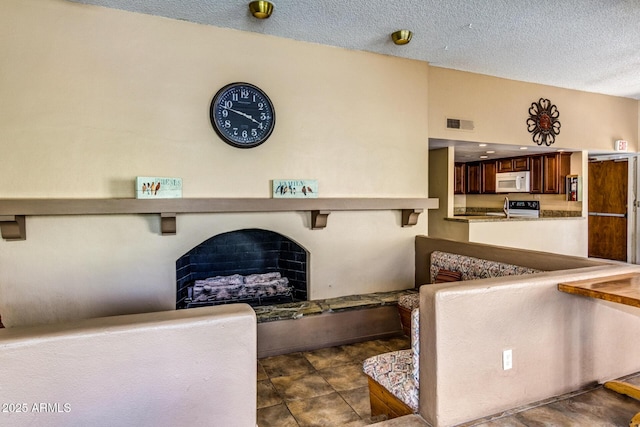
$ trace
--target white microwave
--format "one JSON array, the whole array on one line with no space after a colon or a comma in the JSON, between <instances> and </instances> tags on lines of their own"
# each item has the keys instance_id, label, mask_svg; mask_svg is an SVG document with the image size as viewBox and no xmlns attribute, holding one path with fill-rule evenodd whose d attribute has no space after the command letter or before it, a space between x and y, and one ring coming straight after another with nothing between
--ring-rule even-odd
<instances>
[{"instance_id":1,"label":"white microwave","mask_svg":"<svg viewBox=\"0 0 640 427\"><path fill-rule=\"evenodd\" d=\"M522 171L520 172L516 172L496 173L496 193L530 192L530 171Z\"/></svg>"}]
</instances>

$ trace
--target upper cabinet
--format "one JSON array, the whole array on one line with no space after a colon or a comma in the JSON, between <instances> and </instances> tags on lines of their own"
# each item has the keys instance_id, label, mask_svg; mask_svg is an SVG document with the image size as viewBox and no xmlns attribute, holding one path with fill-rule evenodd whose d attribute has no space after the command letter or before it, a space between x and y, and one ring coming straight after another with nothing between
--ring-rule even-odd
<instances>
[{"instance_id":1,"label":"upper cabinet","mask_svg":"<svg viewBox=\"0 0 640 427\"><path fill-rule=\"evenodd\" d=\"M508 172L529 171L529 157L522 157L511 158L499 159L497 161L497 172L501 173Z\"/></svg>"},{"instance_id":2,"label":"upper cabinet","mask_svg":"<svg viewBox=\"0 0 640 427\"><path fill-rule=\"evenodd\" d=\"M565 194L565 189L564 182L566 176L570 174L570 153L566 153L557 153L545 154L542 156L543 168L543 192L546 194Z\"/></svg>"},{"instance_id":3,"label":"upper cabinet","mask_svg":"<svg viewBox=\"0 0 640 427\"><path fill-rule=\"evenodd\" d=\"M496 181L497 161L486 161L481 163L482 187L482 193L489 194L496 193Z\"/></svg>"},{"instance_id":4,"label":"upper cabinet","mask_svg":"<svg viewBox=\"0 0 640 427\"><path fill-rule=\"evenodd\" d=\"M481 163L479 162L466 163L466 194L480 194L482 189Z\"/></svg>"},{"instance_id":5,"label":"upper cabinet","mask_svg":"<svg viewBox=\"0 0 640 427\"><path fill-rule=\"evenodd\" d=\"M454 194L465 194L466 176L466 167L465 163L455 163L454 168Z\"/></svg>"},{"instance_id":6,"label":"upper cabinet","mask_svg":"<svg viewBox=\"0 0 640 427\"><path fill-rule=\"evenodd\" d=\"M530 157L529 161L530 167L530 192L535 194L539 194L543 193L543 164L542 155L535 155Z\"/></svg>"},{"instance_id":7,"label":"upper cabinet","mask_svg":"<svg viewBox=\"0 0 640 427\"><path fill-rule=\"evenodd\" d=\"M492 194L496 192L496 173L526 171L530 171L530 178L531 182L530 193L539 194L563 194L565 190L564 181L566 176L570 174L570 161L571 153L548 153L536 155L515 157L488 161L464 163L455 163L455 169L454 184L455 194Z\"/></svg>"}]
</instances>

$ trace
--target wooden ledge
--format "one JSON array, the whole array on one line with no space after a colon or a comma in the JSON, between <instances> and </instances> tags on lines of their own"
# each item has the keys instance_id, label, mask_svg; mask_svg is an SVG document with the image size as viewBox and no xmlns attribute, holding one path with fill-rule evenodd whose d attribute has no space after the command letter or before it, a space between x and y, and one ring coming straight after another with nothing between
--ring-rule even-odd
<instances>
[{"instance_id":1,"label":"wooden ledge","mask_svg":"<svg viewBox=\"0 0 640 427\"><path fill-rule=\"evenodd\" d=\"M322 229L326 227L329 214L334 211L401 210L401 223L403 227L416 225L420 214L426 209L436 209L439 205L438 199L432 198L325 198L303 199L265 198L190 198L168 199L145 199L125 198L121 199L8 199L0 200L0 226L4 240L26 240L25 216L84 215L138 214L161 214L161 231L163 235L176 234L176 218L177 214L202 213L278 212L305 211L311 213L311 229Z\"/></svg>"}]
</instances>

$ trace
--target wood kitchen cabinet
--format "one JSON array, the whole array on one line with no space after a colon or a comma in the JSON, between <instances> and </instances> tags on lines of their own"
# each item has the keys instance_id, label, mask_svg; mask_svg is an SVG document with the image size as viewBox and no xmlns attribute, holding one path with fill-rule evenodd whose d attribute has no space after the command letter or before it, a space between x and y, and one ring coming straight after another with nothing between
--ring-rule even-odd
<instances>
[{"instance_id":1,"label":"wood kitchen cabinet","mask_svg":"<svg viewBox=\"0 0 640 427\"><path fill-rule=\"evenodd\" d=\"M530 171L530 194L565 194L565 177L570 174L570 161L571 153L562 153L548 153L478 162L462 163L455 163L454 180L454 188L455 194L496 194L496 173L507 172Z\"/></svg>"},{"instance_id":2,"label":"wood kitchen cabinet","mask_svg":"<svg viewBox=\"0 0 640 427\"><path fill-rule=\"evenodd\" d=\"M481 166L481 162L466 163L466 194L480 194L482 187Z\"/></svg>"},{"instance_id":3,"label":"wood kitchen cabinet","mask_svg":"<svg viewBox=\"0 0 640 427\"><path fill-rule=\"evenodd\" d=\"M512 172L525 171L529 170L529 157L516 157L514 158L509 158L501 159L497 160L497 172L503 173L504 172Z\"/></svg>"},{"instance_id":4,"label":"wood kitchen cabinet","mask_svg":"<svg viewBox=\"0 0 640 427\"><path fill-rule=\"evenodd\" d=\"M454 194L465 194L466 176L466 165L463 163L455 163L454 168Z\"/></svg>"},{"instance_id":5,"label":"wood kitchen cabinet","mask_svg":"<svg viewBox=\"0 0 640 427\"><path fill-rule=\"evenodd\" d=\"M529 158L530 172L530 193L537 194L543 193L543 162L542 155L534 155Z\"/></svg>"},{"instance_id":6,"label":"wood kitchen cabinet","mask_svg":"<svg viewBox=\"0 0 640 427\"><path fill-rule=\"evenodd\" d=\"M481 167L482 179L482 185L481 192L487 194L492 194L496 193L496 181L497 161L486 161L482 163Z\"/></svg>"},{"instance_id":7,"label":"wood kitchen cabinet","mask_svg":"<svg viewBox=\"0 0 640 427\"><path fill-rule=\"evenodd\" d=\"M571 153L566 153L552 153L542 155L543 183L543 194L565 194L565 186L564 184L565 178L570 172L570 159Z\"/></svg>"}]
</instances>

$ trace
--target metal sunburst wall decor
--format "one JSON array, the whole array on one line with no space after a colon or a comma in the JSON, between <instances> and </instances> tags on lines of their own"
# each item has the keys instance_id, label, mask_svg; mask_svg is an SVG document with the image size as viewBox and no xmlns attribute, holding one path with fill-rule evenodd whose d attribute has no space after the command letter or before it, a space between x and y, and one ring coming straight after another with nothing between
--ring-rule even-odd
<instances>
[{"instance_id":1,"label":"metal sunburst wall decor","mask_svg":"<svg viewBox=\"0 0 640 427\"><path fill-rule=\"evenodd\" d=\"M533 102L529 110L530 117L527 120L528 131L533 134L533 140L536 144L549 146L555 142L555 138L560 132L561 123L558 119L560 114L556 106L552 104L549 99L540 98L539 102Z\"/></svg>"}]
</instances>

